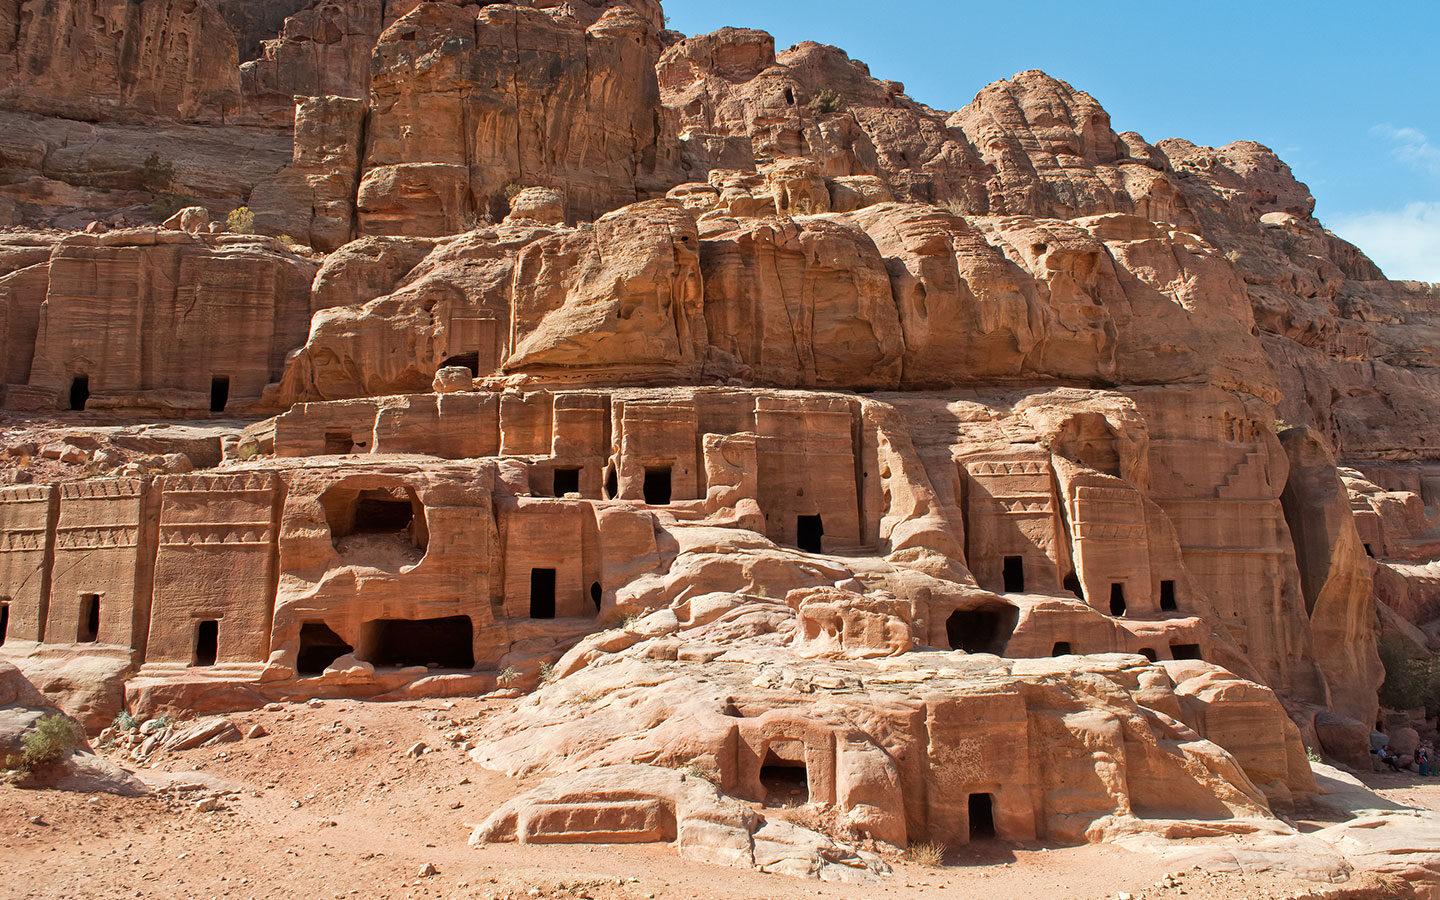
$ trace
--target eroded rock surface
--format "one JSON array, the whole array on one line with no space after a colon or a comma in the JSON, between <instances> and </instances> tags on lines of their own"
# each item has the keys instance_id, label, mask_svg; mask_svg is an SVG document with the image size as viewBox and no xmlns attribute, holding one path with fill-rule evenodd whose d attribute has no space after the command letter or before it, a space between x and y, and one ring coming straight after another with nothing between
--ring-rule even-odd
<instances>
[{"instance_id":1,"label":"eroded rock surface","mask_svg":"<svg viewBox=\"0 0 1440 900\"><path fill-rule=\"evenodd\" d=\"M1313 217L1315 199L1271 150L1247 141L1214 148L1117 131L1096 97L1036 70L988 86L960 111L928 109L839 49L806 42L778 53L769 34L734 27L692 38L666 31L658 2L376 3L364 0L16 4L0 2L0 426L0 651L92 732L116 713L224 712L282 699L426 697L531 692L476 738L476 764L551 779L489 815L477 842L670 841L688 858L851 882L884 878L886 849L923 841L1119 841L1179 853L1174 839L1246 841L1197 851L1208 865L1293 868L1318 881L1390 877L1433 891L1435 859L1411 846L1434 822L1386 809L1306 760L1309 751L1364 770L1377 736L1409 761L1437 735L1432 709L1390 674L1433 667L1440 641L1440 387L1434 354L1440 288L1392 281ZM1329 801L1340 821L1301 835L1283 817ZM235 738L215 719L184 741ZM182 415L201 424L131 427Z\"/></svg>"}]
</instances>

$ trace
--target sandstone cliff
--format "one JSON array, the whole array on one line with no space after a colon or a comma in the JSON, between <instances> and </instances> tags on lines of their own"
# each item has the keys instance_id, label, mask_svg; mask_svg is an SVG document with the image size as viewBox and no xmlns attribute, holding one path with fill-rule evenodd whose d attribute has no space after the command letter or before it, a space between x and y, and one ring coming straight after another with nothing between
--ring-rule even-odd
<instances>
[{"instance_id":1,"label":"sandstone cliff","mask_svg":"<svg viewBox=\"0 0 1440 900\"><path fill-rule=\"evenodd\" d=\"M1117 131L1096 98L1037 70L988 86L959 111L928 109L836 48L732 28L690 38L666 31L659 3L144 0L127 7L0 5L0 225L0 371L8 410L103 429L8 452L0 496L0 644L38 672L67 644L108 660L107 689L138 710L240 707L279 698L421 696L535 689L473 751L478 763L559 779L496 812L475 840L570 840L580 805L605 820L591 836L670 838L698 859L735 840L750 849L728 861L763 867L769 824L731 799L773 807L792 789L878 842L967 841L983 805L1005 839L1073 841L1172 833L1169 819L1202 819L1262 830L1317 790L1305 748L1364 768L1376 722L1416 746L1435 729L1385 678L1380 652L1426 662L1440 649L1440 382L1434 351L1440 288L1395 282L1315 219L1311 194L1271 150L1245 141L1215 149ZM114 420L242 416L210 459L126 456ZM873 856L789 831L774 843L821 877L882 872ZM260 235L228 233L224 215L244 205ZM714 791L653 767L706 770Z\"/></svg>"}]
</instances>

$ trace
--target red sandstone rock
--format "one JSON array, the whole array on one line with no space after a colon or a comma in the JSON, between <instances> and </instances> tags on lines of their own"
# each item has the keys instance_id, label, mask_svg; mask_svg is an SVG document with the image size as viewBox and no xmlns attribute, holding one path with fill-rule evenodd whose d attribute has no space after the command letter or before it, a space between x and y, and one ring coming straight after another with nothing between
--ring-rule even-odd
<instances>
[{"instance_id":1,"label":"red sandstone rock","mask_svg":"<svg viewBox=\"0 0 1440 900\"><path fill-rule=\"evenodd\" d=\"M224 449L58 430L10 439L0 503L0 589L7 655L92 728L119 709L222 711L282 698L434 696L535 688L535 696L489 726L473 751L482 764L557 778L496 812L478 840L675 840L684 855L818 877L873 877L876 860L733 799L775 807L800 794L844 829L897 845L924 839L963 844L985 808L1002 839L1080 841L1284 828L1274 816L1318 791L1301 740L1355 765L1367 764L1382 632L1422 659L1440 649L1440 531L1431 512L1439 449L1433 286L1395 283L1313 218L1314 198L1270 150L1244 141L1216 149L1116 132L1094 97L1036 71L993 84L956 113L927 109L837 49L806 42L780 54L765 33L731 29L685 40L665 33L659 3L374 4L362 1L179 4L147 0L124 14L71 2L1 12L0 222L54 223L89 234L0 234L0 342L6 407L102 409L117 417L245 412L260 395L276 419L229 430ZM204 227L244 203L263 234L286 234L326 256ZM1371 864L1423 880L1425 862L1375 863L1398 845L1388 834L1363 844ZM1408 747L1420 736L1398 711L1386 725Z\"/></svg>"}]
</instances>

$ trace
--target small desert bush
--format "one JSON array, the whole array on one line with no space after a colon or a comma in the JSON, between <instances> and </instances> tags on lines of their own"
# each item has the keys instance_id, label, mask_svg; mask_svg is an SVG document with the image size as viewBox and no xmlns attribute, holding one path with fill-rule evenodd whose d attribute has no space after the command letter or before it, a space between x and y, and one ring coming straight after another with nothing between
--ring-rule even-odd
<instances>
[{"instance_id":1,"label":"small desert bush","mask_svg":"<svg viewBox=\"0 0 1440 900\"><path fill-rule=\"evenodd\" d=\"M1323 758L1320 752L1315 747L1306 747L1306 755L1308 760L1313 763L1318 763L1323 762Z\"/></svg>"},{"instance_id":2,"label":"small desert bush","mask_svg":"<svg viewBox=\"0 0 1440 900\"><path fill-rule=\"evenodd\" d=\"M22 749L21 762L24 768L32 771L58 763L64 759L67 753L81 743L82 738L79 726L72 720L62 715L54 714L42 717L36 724L35 728L22 737Z\"/></svg>"},{"instance_id":3,"label":"small desert bush","mask_svg":"<svg viewBox=\"0 0 1440 900\"><path fill-rule=\"evenodd\" d=\"M712 784L718 784L720 779L718 773L710 766L699 760L693 760L680 770L684 775L708 782Z\"/></svg>"},{"instance_id":4,"label":"small desert bush","mask_svg":"<svg viewBox=\"0 0 1440 900\"><path fill-rule=\"evenodd\" d=\"M926 867L938 867L942 865L948 848L944 843L928 841L910 844L905 853L905 858L909 861Z\"/></svg>"},{"instance_id":5,"label":"small desert bush","mask_svg":"<svg viewBox=\"0 0 1440 900\"><path fill-rule=\"evenodd\" d=\"M837 113L843 110L845 106L842 96L837 90L826 88L817 92L812 99L810 107L816 114L825 115Z\"/></svg>"},{"instance_id":6,"label":"small desert bush","mask_svg":"<svg viewBox=\"0 0 1440 900\"><path fill-rule=\"evenodd\" d=\"M135 731L139 729L140 723L126 710L122 710L112 721L111 726L116 732Z\"/></svg>"},{"instance_id":7,"label":"small desert bush","mask_svg":"<svg viewBox=\"0 0 1440 900\"><path fill-rule=\"evenodd\" d=\"M245 205L232 210L227 216L226 221L227 228L231 233L242 234L254 234L255 216Z\"/></svg>"},{"instance_id":8,"label":"small desert bush","mask_svg":"<svg viewBox=\"0 0 1440 900\"><path fill-rule=\"evenodd\" d=\"M498 673L497 682L501 687L507 687L518 679L519 675L517 669L513 666L507 666Z\"/></svg>"},{"instance_id":9,"label":"small desert bush","mask_svg":"<svg viewBox=\"0 0 1440 900\"><path fill-rule=\"evenodd\" d=\"M552 681L555 677L553 664L549 662L543 662L539 668L539 673L542 680L546 682Z\"/></svg>"}]
</instances>

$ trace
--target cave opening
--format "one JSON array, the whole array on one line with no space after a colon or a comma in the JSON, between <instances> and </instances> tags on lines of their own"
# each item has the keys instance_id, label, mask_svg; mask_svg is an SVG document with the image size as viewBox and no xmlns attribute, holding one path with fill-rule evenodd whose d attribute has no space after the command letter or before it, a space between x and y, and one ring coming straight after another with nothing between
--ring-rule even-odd
<instances>
[{"instance_id":1,"label":"cave opening","mask_svg":"<svg viewBox=\"0 0 1440 900\"><path fill-rule=\"evenodd\" d=\"M1072 655L1072 647L1070 642L1066 641L1058 641L1053 644L1051 656L1056 657Z\"/></svg>"},{"instance_id":2,"label":"cave opening","mask_svg":"<svg viewBox=\"0 0 1440 900\"><path fill-rule=\"evenodd\" d=\"M375 666L412 667L417 666L442 669L473 669L475 664L473 648L473 624L469 616L447 617L415 620L405 619L385 619L366 622L362 629L360 658Z\"/></svg>"},{"instance_id":3,"label":"cave opening","mask_svg":"<svg viewBox=\"0 0 1440 900\"><path fill-rule=\"evenodd\" d=\"M1063 587L1077 598L1083 601L1085 599L1083 588L1075 572L1073 571L1066 575L1063 581Z\"/></svg>"},{"instance_id":4,"label":"cave opening","mask_svg":"<svg viewBox=\"0 0 1440 900\"><path fill-rule=\"evenodd\" d=\"M304 676L313 676L321 674L340 657L352 653L354 649L326 624L322 622L306 622L301 625L296 667L297 674Z\"/></svg>"},{"instance_id":5,"label":"cave opening","mask_svg":"<svg viewBox=\"0 0 1440 900\"><path fill-rule=\"evenodd\" d=\"M348 455L354 451L355 445L352 434L348 432L331 431L324 433L324 455Z\"/></svg>"},{"instance_id":6,"label":"cave opening","mask_svg":"<svg viewBox=\"0 0 1440 900\"><path fill-rule=\"evenodd\" d=\"M1203 659L1199 643L1172 643L1170 646L1172 659L1179 660L1199 660Z\"/></svg>"},{"instance_id":7,"label":"cave opening","mask_svg":"<svg viewBox=\"0 0 1440 900\"><path fill-rule=\"evenodd\" d=\"M809 782L807 769L803 760L784 759L772 749L767 749L759 774L761 784L765 792L764 805L769 806L798 806L809 802Z\"/></svg>"},{"instance_id":8,"label":"cave opening","mask_svg":"<svg viewBox=\"0 0 1440 900\"><path fill-rule=\"evenodd\" d=\"M969 653L985 653L1002 654L1018 619L1018 611L1013 607L995 607L991 606L968 610L957 610L951 613L946 623L947 638L951 648Z\"/></svg>"},{"instance_id":9,"label":"cave opening","mask_svg":"<svg viewBox=\"0 0 1440 900\"><path fill-rule=\"evenodd\" d=\"M553 473L553 497L562 498L571 493L580 493L580 486L581 468L571 467L556 468Z\"/></svg>"},{"instance_id":10,"label":"cave opening","mask_svg":"<svg viewBox=\"0 0 1440 900\"><path fill-rule=\"evenodd\" d=\"M479 350L454 355L442 361L439 368L462 367L468 369L474 378L480 376Z\"/></svg>"}]
</instances>

